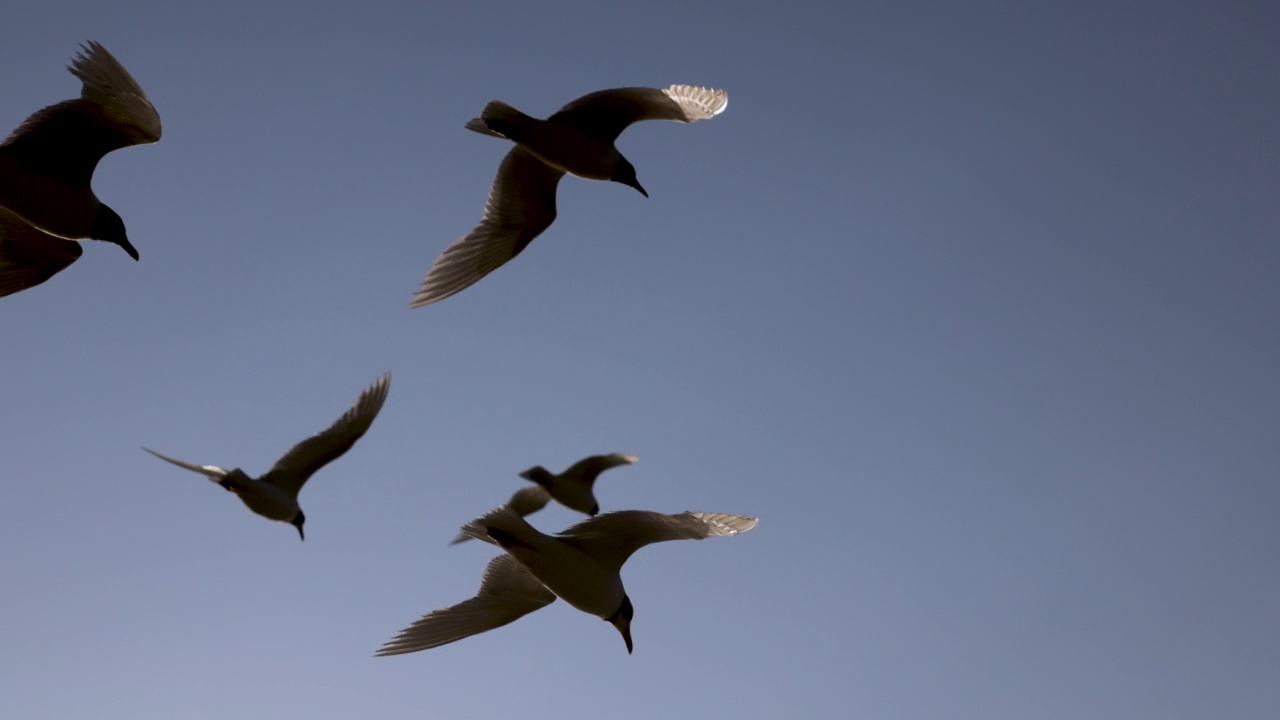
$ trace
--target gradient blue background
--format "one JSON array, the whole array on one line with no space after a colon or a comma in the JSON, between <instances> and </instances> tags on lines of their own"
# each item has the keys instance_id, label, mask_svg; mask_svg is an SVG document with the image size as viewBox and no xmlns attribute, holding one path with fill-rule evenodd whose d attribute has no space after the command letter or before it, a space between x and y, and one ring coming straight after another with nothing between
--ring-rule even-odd
<instances>
[{"instance_id":1,"label":"gradient blue background","mask_svg":"<svg viewBox=\"0 0 1280 720\"><path fill-rule=\"evenodd\" d=\"M164 119L162 142L109 155L93 179L99 196L123 215L142 262L104 243L42 287L0 300L0 716L25 719L428 718L1272 718L1280 716L1280 340L1280 10L1274 2L470 3L464 11L419 3L17 2L0 9L3 131L80 87L64 69L81 40L101 40L140 81ZM375 660L373 650L420 614L473 595L491 547L446 547L460 523L504 501L533 463L559 469L588 453L637 453L640 463L605 474L598 487L602 507L758 514L761 526L740 538L658 545L636 554L623 573L636 607L634 656L609 625L557 603L510 626L441 649ZM620 137L652 199L621 186L567 178L560 186L560 218L525 254L458 296L416 312L406 305L436 255L476 223L505 144L461 128L495 97L540 117L597 88L675 83L727 88L726 113L691 126L645 122ZM184 459L262 472L291 444L325 427L386 369L394 373L389 401L367 437L305 487L308 539L253 515L218 487L142 453L141 444ZM560 507L532 518L546 532L578 519Z\"/></svg>"}]
</instances>

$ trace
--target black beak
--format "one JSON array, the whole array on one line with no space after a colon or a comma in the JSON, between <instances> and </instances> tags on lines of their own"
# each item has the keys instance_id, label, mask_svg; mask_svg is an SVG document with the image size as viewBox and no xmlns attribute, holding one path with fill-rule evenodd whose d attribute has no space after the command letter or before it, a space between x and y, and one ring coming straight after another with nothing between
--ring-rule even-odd
<instances>
[{"instance_id":1,"label":"black beak","mask_svg":"<svg viewBox=\"0 0 1280 720\"><path fill-rule=\"evenodd\" d=\"M129 254L135 261L139 261L139 254L135 247L129 242L127 238L122 238L117 244Z\"/></svg>"},{"instance_id":2,"label":"black beak","mask_svg":"<svg viewBox=\"0 0 1280 720\"><path fill-rule=\"evenodd\" d=\"M647 192L640 184L637 179L632 181L626 184L634 188L647 198L649 197Z\"/></svg>"},{"instance_id":3,"label":"black beak","mask_svg":"<svg viewBox=\"0 0 1280 720\"><path fill-rule=\"evenodd\" d=\"M299 524L295 526L297 528L301 540L305 542L305 538L302 524Z\"/></svg>"}]
</instances>

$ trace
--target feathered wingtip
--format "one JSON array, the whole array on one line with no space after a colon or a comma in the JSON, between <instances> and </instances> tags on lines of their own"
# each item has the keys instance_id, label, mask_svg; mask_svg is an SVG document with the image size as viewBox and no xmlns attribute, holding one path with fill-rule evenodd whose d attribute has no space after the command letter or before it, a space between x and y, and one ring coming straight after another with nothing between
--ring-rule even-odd
<instances>
[{"instance_id":1,"label":"feathered wingtip","mask_svg":"<svg viewBox=\"0 0 1280 720\"><path fill-rule=\"evenodd\" d=\"M116 58L99 43L94 40L81 45L68 70L83 83L81 98L100 104L111 115L133 127L138 131L140 142L157 142L161 136L161 122L157 112L138 83Z\"/></svg>"},{"instance_id":2,"label":"feathered wingtip","mask_svg":"<svg viewBox=\"0 0 1280 720\"><path fill-rule=\"evenodd\" d=\"M721 113L727 108L728 100L728 93L723 90L691 85L681 85L677 84L661 91L680 106L686 116L686 122L709 119Z\"/></svg>"}]
</instances>

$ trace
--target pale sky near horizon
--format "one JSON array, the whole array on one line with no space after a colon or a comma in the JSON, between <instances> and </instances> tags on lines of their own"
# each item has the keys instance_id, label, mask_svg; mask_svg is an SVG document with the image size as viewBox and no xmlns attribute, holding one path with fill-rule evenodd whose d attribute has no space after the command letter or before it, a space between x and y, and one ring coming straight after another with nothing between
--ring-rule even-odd
<instances>
[{"instance_id":1,"label":"pale sky near horizon","mask_svg":"<svg viewBox=\"0 0 1280 720\"><path fill-rule=\"evenodd\" d=\"M445 8L422 2L16 2L0 7L1 133L80 88L65 68L82 41L100 40L142 84L164 121L162 142L109 154L94 175L95 192L122 216L142 260L92 241L78 262L40 287L1 299L0 717L28 720L479 718L1272 718L1280 716L1280 339L1280 5L1262 2L487 3ZM447 544L462 523L505 501L534 463L556 470L599 452L635 453L640 462L601 476L601 509L701 510L759 516L760 527L740 537L654 545L635 554L622 573L635 607L633 656L610 625L557 602L502 629L414 655L372 658L379 645L425 612L472 597L493 547ZM618 184L563 179L557 222L518 258L455 297L413 312L406 306L437 254L476 224L506 143L462 129L493 98L540 117L594 89L679 82L727 89L729 109L709 122L636 124L618 140L651 198ZM391 395L368 435L303 489L307 537L251 513L223 489L140 450L263 473L291 444L327 426L388 369ZM542 531L559 531L580 517L554 506L530 518Z\"/></svg>"}]
</instances>

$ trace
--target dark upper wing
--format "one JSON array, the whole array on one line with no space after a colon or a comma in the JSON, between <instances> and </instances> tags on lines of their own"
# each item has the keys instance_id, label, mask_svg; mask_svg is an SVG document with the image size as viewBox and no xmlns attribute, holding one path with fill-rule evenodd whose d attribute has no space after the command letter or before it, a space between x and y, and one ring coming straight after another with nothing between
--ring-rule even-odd
<instances>
[{"instance_id":1,"label":"dark upper wing","mask_svg":"<svg viewBox=\"0 0 1280 720\"><path fill-rule=\"evenodd\" d=\"M485 571L480 589L476 596L453 606L433 611L404 629L377 651L378 656L403 654L440 646L508 624L554 601L557 597L542 584L512 556L504 553L491 561Z\"/></svg>"},{"instance_id":2,"label":"dark upper wing","mask_svg":"<svg viewBox=\"0 0 1280 720\"><path fill-rule=\"evenodd\" d=\"M260 479L295 495L314 472L342 455L353 446L356 441L366 433L383 406L389 389L390 373L389 372L361 393L354 406L324 431L299 443L292 448Z\"/></svg>"},{"instance_id":3,"label":"dark upper wing","mask_svg":"<svg viewBox=\"0 0 1280 720\"><path fill-rule=\"evenodd\" d=\"M505 157L500 166L490 192L482 220L470 233L454 242L436 260L410 304L412 309L439 301L465 289L516 256L534 239L552 224L556 216L556 188L563 173L547 165L517 145Z\"/></svg>"},{"instance_id":4,"label":"dark upper wing","mask_svg":"<svg viewBox=\"0 0 1280 720\"><path fill-rule=\"evenodd\" d=\"M75 57L69 70L82 81L81 97L44 108L28 118L0 146L0 151L20 161L35 171L73 185L88 184L98 162L107 152L131 145L155 142L161 138L160 117L138 84L117 60L100 44L90 41Z\"/></svg>"},{"instance_id":5,"label":"dark upper wing","mask_svg":"<svg viewBox=\"0 0 1280 720\"><path fill-rule=\"evenodd\" d=\"M649 544L663 541L736 535L754 528L758 522L756 518L718 513L687 512L671 515L648 511L631 510L606 513L588 519L559 534L559 538L593 558L605 568L618 570L637 549Z\"/></svg>"},{"instance_id":6,"label":"dark upper wing","mask_svg":"<svg viewBox=\"0 0 1280 720\"><path fill-rule=\"evenodd\" d=\"M35 228L14 214L0 208L0 297L18 292L42 283L68 266L80 257L83 251L81 243L55 237Z\"/></svg>"},{"instance_id":7,"label":"dark upper wing","mask_svg":"<svg viewBox=\"0 0 1280 720\"><path fill-rule=\"evenodd\" d=\"M723 111L727 105L726 91L687 85L674 85L667 89L647 88L620 88L591 93L571 102L549 117L547 121L568 125L593 136L612 141L630 124L643 120L667 120L687 122L711 118Z\"/></svg>"},{"instance_id":8,"label":"dark upper wing","mask_svg":"<svg viewBox=\"0 0 1280 720\"><path fill-rule=\"evenodd\" d=\"M633 464L639 459L635 456L616 453L590 456L575 463L566 470L562 475L585 483L589 486L593 484L599 474L606 470L623 465Z\"/></svg>"}]
</instances>

